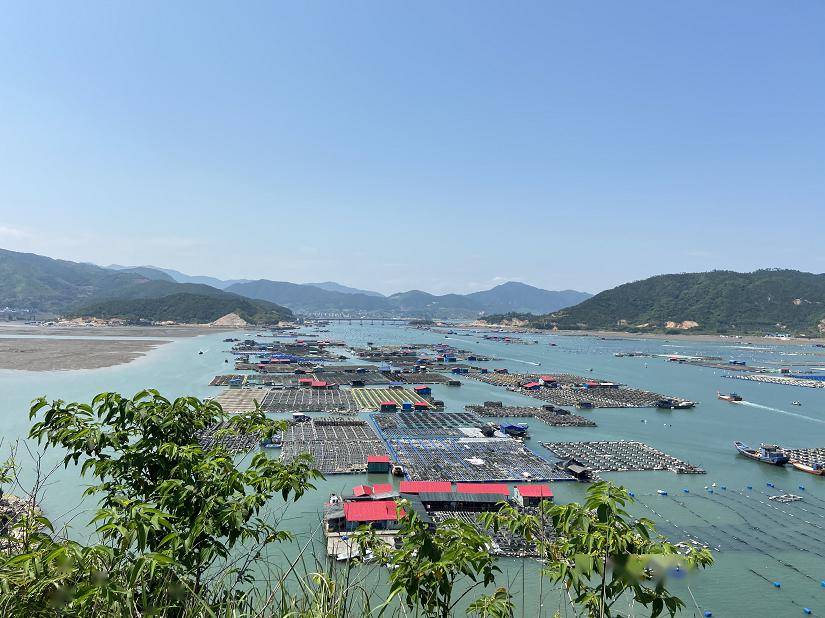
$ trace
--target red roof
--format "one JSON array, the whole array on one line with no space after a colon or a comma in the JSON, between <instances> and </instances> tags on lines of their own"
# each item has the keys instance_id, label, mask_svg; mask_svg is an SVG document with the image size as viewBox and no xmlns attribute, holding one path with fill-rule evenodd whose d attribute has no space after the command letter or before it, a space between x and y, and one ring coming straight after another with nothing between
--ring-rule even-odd
<instances>
[{"instance_id":1,"label":"red roof","mask_svg":"<svg viewBox=\"0 0 825 618\"><path fill-rule=\"evenodd\" d=\"M524 388L535 388L541 386L540 383L536 382L528 382L530 383L523 384Z\"/></svg>"},{"instance_id":2,"label":"red roof","mask_svg":"<svg viewBox=\"0 0 825 618\"><path fill-rule=\"evenodd\" d=\"M369 485L360 485L353 488L353 495L360 497L367 496L371 495L373 491Z\"/></svg>"},{"instance_id":3,"label":"red roof","mask_svg":"<svg viewBox=\"0 0 825 618\"><path fill-rule=\"evenodd\" d=\"M553 494L549 486L544 484L531 484L529 485L520 485L516 486L516 490L524 497L552 498Z\"/></svg>"},{"instance_id":4,"label":"red roof","mask_svg":"<svg viewBox=\"0 0 825 618\"><path fill-rule=\"evenodd\" d=\"M425 385L418 385L420 386L415 386L414 389L415 391L424 390L430 390L430 387L429 387Z\"/></svg>"},{"instance_id":5,"label":"red roof","mask_svg":"<svg viewBox=\"0 0 825 618\"><path fill-rule=\"evenodd\" d=\"M312 382L311 380L311 386L317 388L324 387L328 386L328 383L324 381L317 380L313 380Z\"/></svg>"},{"instance_id":6,"label":"red roof","mask_svg":"<svg viewBox=\"0 0 825 618\"><path fill-rule=\"evenodd\" d=\"M399 488L400 493L408 493L412 494L427 493L451 492L453 483L445 481L401 481Z\"/></svg>"},{"instance_id":7,"label":"red roof","mask_svg":"<svg viewBox=\"0 0 825 618\"><path fill-rule=\"evenodd\" d=\"M397 408L397 403L393 401L385 401L380 403L380 406L396 406Z\"/></svg>"},{"instance_id":8,"label":"red roof","mask_svg":"<svg viewBox=\"0 0 825 618\"><path fill-rule=\"evenodd\" d=\"M546 375L542 375L540 379L546 382L551 381L556 381L556 379L554 376Z\"/></svg>"},{"instance_id":9,"label":"red roof","mask_svg":"<svg viewBox=\"0 0 825 618\"><path fill-rule=\"evenodd\" d=\"M456 488L458 493L475 494L492 494L509 496L510 492L508 486L505 484L489 483L457 483Z\"/></svg>"},{"instance_id":10,"label":"red roof","mask_svg":"<svg viewBox=\"0 0 825 618\"><path fill-rule=\"evenodd\" d=\"M390 457L387 455L369 455L367 458L367 463L390 463Z\"/></svg>"},{"instance_id":11,"label":"red roof","mask_svg":"<svg viewBox=\"0 0 825 618\"><path fill-rule=\"evenodd\" d=\"M311 378L299 378L299 384L304 384L308 383L311 384L315 381Z\"/></svg>"},{"instance_id":12,"label":"red roof","mask_svg":"<svg viewBox=\"0 0 825 618\"><path fill-rule=\"evenodd\" d=\"M344 512L346 520L356 522L383 521L397 521L397 512L396 503L391 500L384 500L382 501L366 501L344 502ZM401 515L404 514L402 510Z\"/></svg>"},{"instance_id":13,"label":"red roof","mask_svg":"<svg viewBox=\"0 0 825 618\"><path fill-rule=\"evenodd\" d=\"M414 403L414 407L425 408L429 408L430 404L426 402L422 401L420 401Z\"/></svg>"},{"instance_id":14,"label":"red roof","mask_svg":"<svg viewBox=\"0 0 825 618\"><path fill-rule=\"evenodd\" d=\"M372 488L374 494L382 494L389 493L393 491L393 487L391 483L385 483L383 484L374 484Z\"/></svg>"}]
</instances>

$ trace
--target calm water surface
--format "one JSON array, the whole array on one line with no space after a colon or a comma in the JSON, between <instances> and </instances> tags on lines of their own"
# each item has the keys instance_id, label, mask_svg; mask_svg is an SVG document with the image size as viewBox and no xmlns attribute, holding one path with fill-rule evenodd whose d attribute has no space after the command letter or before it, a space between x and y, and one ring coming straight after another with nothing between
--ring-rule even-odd
<instances>
[{"instance_id":1,"label":"calm water surface","mask_svg":"<svg viewBox=\"0 0 825 618\"><path fill-rule=\"evenodd\" d=\"M744 460L731 449L733 439L755 444L768 440L789 447L825 446L825 389L808 389L724 379L719 370L676 365L661 358L616 358L614 352L640 351L655 354L709 355L745 360L750 364L793 365L801 362L825 367L823 349L767 343L749 347L734 341L601 340L593 337L525 336L539 344L521 345L486 341L474 336L440 334L406 327L351 323L331 326L327 336L355 345L412 342L443 342L500 359L488 365L518 371L571 372L608 379L701 402L694 410L669 412L650 409L586 411L600 425L596 428L553 428L532 421L530 448L541 454L540 441L637 439L708 470L707 476L680 476L667 472L644 472L602 475L628 487L639 501L633 510L654 520L663 532L676 539L692 536L719 547L716 565L708 572L674 584L689 606L684 615L700 615L710 609L714 616L803 616L803 607L811 608L815 616L825 614L825 479ZM214 395L220 390L207 385L213 376L230 370L224 333L175 340L126 365L102 369L61 372L27 372L0 370L0 433L6 444L28 432L28 403L36 396L82 401L105 389L132 394L145 387L158 388L164 395ZM80 496L88 481L71 468L57 471L43 505L48 516L60 523L70 522L74 535L86 536L89 503L82 504ZM271 513L302 542L318 525L321 505L331 491L341 492L360 482L386 480L364 476L334 476L318 484L318 492L287 508L275 503ZM434 397L445 400L448 411L463 410L464 405L491 399L536 406L537 401L466 378L460 388L433 386ZM534 615L539 592L535 563L502 560L502 583L508 583L517 599L526 599L525 615ZM784 505L767 501L768 486L805 495L805 501ZM586 486L559 482L553 486L557 502L580 499ZM737 391L752 405L732 405L716 399L716 391ZM544 590L544 609L548 614L560 606L556 594ZM57 462L60 453L49 451L46 461ZM718 485L712 494L704 489L714 482ZM669 496L657 496L657 489L665 489ZM696 606L686 589L689 582ZM282 548L288 557L295 550ZM771 581L782 581L779 589Z\"/></svg>"}]
</instances>

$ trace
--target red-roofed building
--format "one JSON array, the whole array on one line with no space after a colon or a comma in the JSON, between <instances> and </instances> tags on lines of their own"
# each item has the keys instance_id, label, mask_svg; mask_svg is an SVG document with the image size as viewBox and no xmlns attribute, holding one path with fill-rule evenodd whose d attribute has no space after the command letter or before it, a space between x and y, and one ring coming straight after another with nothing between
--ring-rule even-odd
<instances>
[{"instance_id":1,"label":"red-roofed building","mask_svg":"<svg viewBox=\"0 0 825 618\"><path fill-rule=\"evenodd\" d=\"M302 386L311 386L314 381L312 378L299 378L298 383Z\"/></svg>"},{"instance_id":2,"label":"red-roofed building","mask_svg":"<svg viewBox=\"0 0 825 618\"><path fill-rule=\"evenodd\" d=\"M431 393L431 389L429 386L423 385L419 385L421 386L416 386L414 387L414 391L418 394L422 396L429 396Z\"/></svg>"},{"instance_id":3,"label":"red-roofed building","mask_svg":"<svg viewBox=\"0 0 825 618\"><path fill-rule=\"evenodd\" d=\"M427 493L448 493L452 491L452 483L447 481L401 481L399 488L400 493L414 494Z\"/></svg>"},{"instance_id":4,"label":"red-roofed building","mask_svg":"<svg viewBox=\"0 0 825 618\"><path fill-rule=\"evenodd\" d=\"M382 412L393 412L397 410L398 406L396 402L392 401L384 401L379 404L379 410Z\"/></svg>"},{"instance_id":5,"label":"red-roofed building","mask_svg":"<svg viewBox=\"0 0 825 618\"><path fill-rule=\"evenodd\" d=\"M553 493L549 486L545 484L531 484L527 485L519 485L515 487L514 492L516 501L522 506L537 506L542 500L553 500Z\"/></svg>"},{"instance_id":6,"label":"red-roofed building","mask_svg":"<svg viewBox=\"0 0 825 618\"><path fill-rule=\"evenodd\" d=\"M390 459L388 455L369 455L367 458L367 473L386 473L390 472Z\"/></svg>"},{"instance_id":7,"label":"red-roofed building","mask_svg":"<svg viewBox=\"0 0 825 618\"><path fill-rule=\"evenodd\" d=\"M311 383L311 387L320 389L327 388L331 385L328 382L320 380L312 380Z\"/></svg>"},{"instance_id":8,"label":"red-roofed building","mask_svg":"<svg viewBox=\"0 0 825 618\"><path fill-rule=\"evenodd\" d=\"M510 496L510 490L506 484L492 483L456 483L456 489L458 493L475 494L490 494L506 496Z\"/></svg>"},{"instance_id":9,"label":"red-roofed building","mask_svg":"<svg viewBox=\"0 0 825 618\"><path fill-rule=\"evenodd\" d=\"M523 385L523 388L530 390L535 390L539 389L542 385L538 382L536 382L532 381L534 382L529 382Z\"/></svg>"},{"instance_id":10,"label":"red-roofed building","mask_svg":"<svg viewBox=\"0 0 825 618\"><path fill-rule=\"evenodd\" d=\"M391 483L383 483L381 484L373 484L372 488L373 490L373 495L387 494L393 492L393 487Z\"/></svg>"},{"instance_id":11,"label":"red-roofed building","mask_svg":"<svg viewBox=\"0 0 825 618\"><path fill-rule=\"evenodd\" d=\"M357 497L364 497L372 495L373 491L372 487L368 485L360 485L353 488L353 495Z\"/></svg>"},{"instance_id":12,"label":"red-roofed building","mask_svg":"<svg viewBox=\"0 0 825 618\"><path fill-rule=\"evenodd\" d=\"M431 407L429 403L421 401L419 401L414 403L414 409L417 410L427 410Z\"/></svg>"},{"instance_id":13,"label":"red-roofed building","mask_svg":"<svg viewBox=\"0 0 825 618\"><path fill-rule=\"evenodd\" d=\"M395 501L391 500L381 500L377 501L353 501L344 503L344 512L346 523L355 522L359 523L372 522L395 522L399 518ZM404 514L402 510L401 515Z\"/></svg>"}]
</instances>

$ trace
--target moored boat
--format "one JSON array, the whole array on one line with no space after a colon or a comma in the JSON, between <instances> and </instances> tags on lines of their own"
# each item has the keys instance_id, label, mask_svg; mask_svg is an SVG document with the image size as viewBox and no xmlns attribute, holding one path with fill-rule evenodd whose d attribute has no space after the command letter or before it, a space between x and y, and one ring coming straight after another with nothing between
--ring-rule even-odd
<instances>
[{"instance_id":1,"label":"moored boat","mask_svg":"<svg viewBox=\"0 0 825 618\"><path fill-rule=\"evenodd\" d=\"M763 443L758 450L738 441L734 441L734 446L740 454L757 461L774 465L783 465L789 462L789 456L777 445Z\"/></svg>"},{"instance_id":2,"label":"moored boat","mask_svg":"<svg viewBox=\"0 0 825 618\"><path fill-rule=\"evenodd\" d=\"M734 392L724 395L718 392L717 393L717 397L718 399L732 403L737 403L743 401L743 397Z\"/></svg>"},{"instance_id":3,"label":"moored boat","mask_svg":"<svg viewBox=\"0 0 825 618\"><path fill-rule=\"evenodd\" d=\"M825 465L821 463L815 462L810 465L808 465L798 461L792 461L791 464L795 469L811 474L816 475L825 475Z\"/></svg>"}]
</instances>

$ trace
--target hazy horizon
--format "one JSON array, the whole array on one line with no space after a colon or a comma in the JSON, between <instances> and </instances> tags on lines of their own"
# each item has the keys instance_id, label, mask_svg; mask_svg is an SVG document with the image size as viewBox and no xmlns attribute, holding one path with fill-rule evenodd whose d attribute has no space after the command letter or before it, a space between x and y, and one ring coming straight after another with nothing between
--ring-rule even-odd
<instances>
[{"instance_id":1,"label":"hazy horizon","mask_svg":"<svg viewBox=\"0 0 825 618\"><path fill-rule=\"evenodd\" d=\"M404 290L468 293L513 280L552 290L574 289L593 293L654 274L777 267L823 272L820 220L825 212L825 76L825 4L748 2L673 4L652 2L609 5L419 3L414 5L358 4L152 4L8 5L0 28L0 247L99 264L153 264L195 275L302 282L333 281L386 294Z\"/></svg>"}]
</instances>

